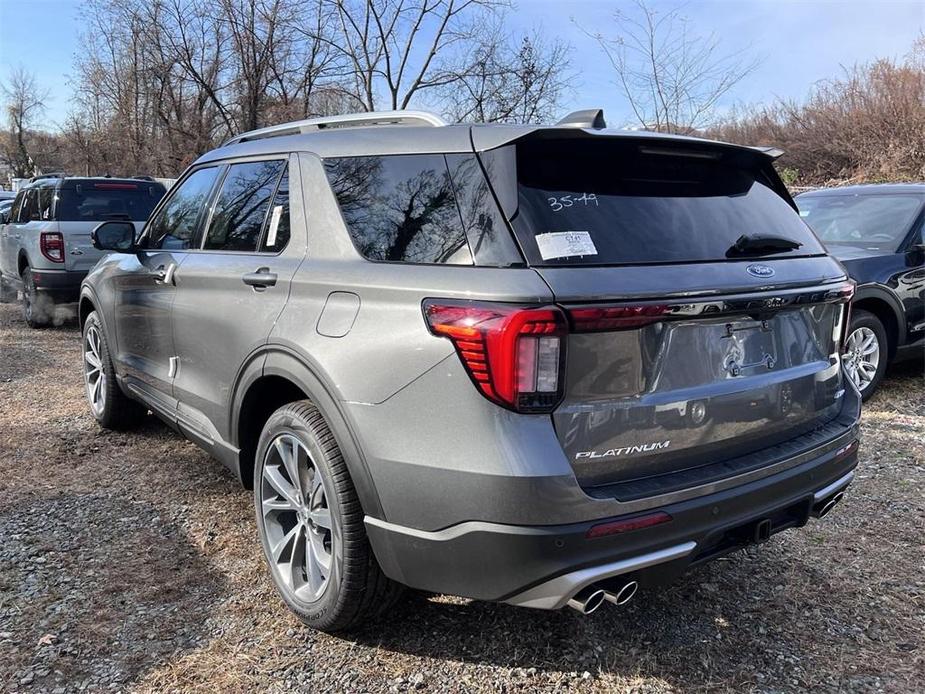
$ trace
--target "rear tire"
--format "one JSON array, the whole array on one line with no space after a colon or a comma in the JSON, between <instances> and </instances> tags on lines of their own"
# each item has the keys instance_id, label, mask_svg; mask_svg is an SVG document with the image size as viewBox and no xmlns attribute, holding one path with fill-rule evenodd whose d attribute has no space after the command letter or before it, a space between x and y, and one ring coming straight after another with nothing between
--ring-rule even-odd
<instances>
[{"instance_id":1,"label":"rear tire","mask_svg":"<svg viewBox=\"0 0 925 694\"><path fill-rule=\"evenodd\" d=\"M889 359L889 346L887 333L881 321L873 314L860 308L852 311L843 357L846 370L853 381L860 391L863 401L867 401L876 390L884 375Z\"/></svg>"},{"instance_id":2,"label":"rear tire","mask_svg":"<svg viewBox=\"0 0 925 694\"><path fill-rule=\"evenodd\" d=\"M27 266L22 272L23 290L23 315L26 322L31 328L39 328L48 326L53 321L55 306L54 301L49 297L36 289L31 268Z\"/></svg>"},{"instance_id":3,"label":"rear tire","mask_svg":"<svg viewBox=\"0 0 925 694\"><path fill-rule=\"evenodd\" d=\"M392 606L401 594L403 588L383 574L374 556L365 531L363 512L345 462L334 437L318 409L309 401L303 400L281 407L266 422L257 447L254 477L254 499L259 536L274 584L287 606L308 626L328 632L348 630L374 618Z\"/></svg>"},{"instance_id":4,"label":"rear tire","mask_svg":"<svg viewBox=\"0 0 925 694\"><path fill-rule=\"evenodd\" d=\"M118 385L107 342L98 313L94 310L88 316L84 324L82 335L82 342L85 390L91 412L102 428L113 430L127 430L136 427L146 414L147 409L124 394Z\"/></svg>"}]
</instances>

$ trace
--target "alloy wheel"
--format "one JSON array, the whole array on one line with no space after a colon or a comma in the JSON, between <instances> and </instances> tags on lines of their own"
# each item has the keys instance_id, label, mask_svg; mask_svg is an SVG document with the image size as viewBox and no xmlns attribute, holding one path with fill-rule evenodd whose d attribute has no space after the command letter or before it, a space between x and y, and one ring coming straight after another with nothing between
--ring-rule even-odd
<instances>
[{"instance_id":1,"label":"alloy wheel","mask_svg":"<svg viewBox=\"0 0 925 694\"><path fill-rule=\"evenodd\" d=\"M91 325L87 330L84 341L84 375L88 399L95 415L99 416L103 412L106 402L106 374L103 368L101 344L102 340L100 332L96 325Z\"/></svg>"},{"instance_id":2,"label":"alloy wheel","mask_svg":"<svg viewBox=\"0 0 925 694\"><path fill-rule=\"evenodd\" d=\"M847 339L844 354L844 363L849 376L861 392L869 387L875 376L880 362L881 350L879 341L876 334L872 329L862 326L851 332Z\"/></svg>"},{"instance_id":3,"label":"alloy wheel","mask_svg":"<svg viewBox=\"0 0 925 694\"><path fill-rule=\"evenodd\" d=\"M320 598L336 570L335 556L339 542L338 531L334 522L328 502L330 495L322 474L303 443L294 435L286 433L277 436L268 447L262 471L260 503L271 566L279 581L297 600L313 602Z\"/></svg>"}]
</instances>

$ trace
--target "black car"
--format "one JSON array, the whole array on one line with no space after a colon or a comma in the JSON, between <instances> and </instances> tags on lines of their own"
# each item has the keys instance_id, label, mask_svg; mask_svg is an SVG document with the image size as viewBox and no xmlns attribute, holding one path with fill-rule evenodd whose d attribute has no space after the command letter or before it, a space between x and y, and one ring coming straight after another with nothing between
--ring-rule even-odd
<instances>
[{"instance_id":1,"label":"black car","mask_svg":"<svg viewBox=\"0 0 925 694\"><path fill-rule=\"evenodd\" d=\"M925 222L925 183L861 185L813 191L799 195L796 200L801 215L828 248L845 266L858 285L852 308L850 325L844 353L847 370L858 386L865 401L874 392L890 362L901 357L923 357L925 350L925 248L923 244L923 226Z\"/></svg>"}]
</instances>

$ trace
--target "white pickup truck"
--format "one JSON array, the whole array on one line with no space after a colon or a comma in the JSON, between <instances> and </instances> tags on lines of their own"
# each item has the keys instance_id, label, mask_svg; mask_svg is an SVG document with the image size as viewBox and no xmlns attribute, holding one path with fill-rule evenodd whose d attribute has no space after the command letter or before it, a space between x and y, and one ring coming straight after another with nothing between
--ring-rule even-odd
<instances>
[{"instance_id":1,"label":"white pickup truck","mask_svg":"<svg viewBox=\"0 0 925 694\"><path fill-rule=\"evenodd\" d=\"M8 212L0 213L0 300L11 301L21 294L25 319L32 328L44 325L54 320L56 304L76 301L82 280L103 254L92 246L90 232L103 220L131 220L139 231L166 190L163 184L148 178L71 177L54 175L38 178L18 192L12 208Z\"/></svg>"}]
</instances>

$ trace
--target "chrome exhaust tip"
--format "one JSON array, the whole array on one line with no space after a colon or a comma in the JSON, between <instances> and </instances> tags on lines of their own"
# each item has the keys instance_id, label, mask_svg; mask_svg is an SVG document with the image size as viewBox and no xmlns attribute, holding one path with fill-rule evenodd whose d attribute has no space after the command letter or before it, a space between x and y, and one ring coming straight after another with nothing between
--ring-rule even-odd
<instances>
[{"instance_id":1,"label":"chrome exhaust tip","mask_svg":"<svg viewBox=\"0 0 925 694\"><path fill-rule=\"evenodd\" d=\"M638 589L638 581L631 580L626 582L615 591L605 591L605 599L615 605L624 605L633 599Z\"/></svg>"},{"instance_id":2,"label":"chrome exhaust tip","mask_svg":"<svg viewBox=\"0 0 925 694\"><path fill-rule=\"evenodd\" d=\"M842 500L845 493L841 491L822 501L814 508L815 516L820 519L824 517Z\"/></svg>"},{"instance_id":3,"label":"chrome exhaust tip","mask_svg":"<svg viewBox=\"0 0 925 694\"><path fill-rule=\"evenodd\" d=\"M600 607L604 600L606 595L605 591L596 586L587 586L576 593L573 597L568 600L567 605L584 615L590 614Z\"/></svg>"}]
</instances>

